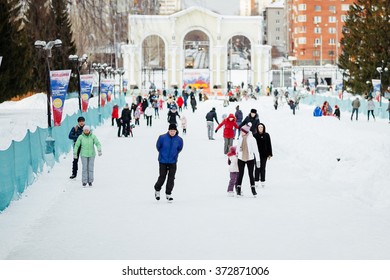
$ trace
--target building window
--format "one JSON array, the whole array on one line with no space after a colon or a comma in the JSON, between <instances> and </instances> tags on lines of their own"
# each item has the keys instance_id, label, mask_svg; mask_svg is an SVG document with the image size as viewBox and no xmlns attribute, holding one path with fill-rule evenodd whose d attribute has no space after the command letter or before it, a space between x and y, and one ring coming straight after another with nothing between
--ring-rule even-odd
<instances>
[{"instance_id":1,"label":"building window","mask_svg":"<svg viewBox=\"0 0 390 280\"><path fill-rule=\"evenodd\" d=\"M321 34L321 27L315 27L314 29L314 33L317 34Z\"/></svg>"},{"instance_id":2,"label":"building window","mask_svg":"<svg viewBox=\"0 0 390 280\"><path fill-rule=\"evenodd\" d=\"M329 6L328 9L329 7L329 11L335 13L336 11L336 6Z\"/></svg>"},{"instance_id":3,"label":"building window","mask_svg":"<svg viewBox=\"0 0 390 280\"><path fill-rule=\"evenodd\" d=\"M315 38L314 45L315 46L320 46L321 44L321 39L319 38Z\"/></svg>"},{"instance_id":4,"label":"building window","mask_svg":"<svg viewBox=\"0 0 390 280\"><path fill-rule=\"evenodd\" d=\"M306 15L299 15L298 18L298 22L306 22Z\"/></svg>"},{"instance_id":5,"label":"building window","mask_svg":"<svg viewBox=\"0 0 390 280\"><path fill-rule=\"evenodd\" d=\"M334 16L329 16L328 18L328 22L331 23L335 23L336 21L336 17Z\"/></svg>"},{"instance_id":6,"label":"building window","mask_svg":"<svg viewBox=\"0 0 390 280\"><path fill-rule=\"evenodd\" d=\"M319 50L315 50L311 53L313 53L313 57L319 57L320 55L320 51Z\"/></svg>"},{"instance_id":7,"label":"building window","mask_svg":"<svg viewBox=\"0 0 390 280\"><path fill-rule=\"evenodd\" d=\"M330 38L328 42L329 42L329 45L335 45L336 44L335 39L336 38Z\"/></svg>"},{"instance_id":8,"label":"building window","mask_svg":"<svg viewBox=\"0 0 390 280\"><path fill-rule=\"evenodd\" d=\"M299 4L298 6L298 10L301 11L305 11L306 9L306 4Z\"/></svg>"},{"instance_id":9,"label":"building window","mask_svg":"<svg viewBox=\"0 0 390 280\"><path fill-rule=\"evenodd\" d=\"M344 11L349 11L349 9L350 5L348 4L342 4L341 6L341 10Z\"/></svg>"},{"instance_id":10,"label":"building window","mask_svg":"<svg viewBox=\"0 0 390 280\"><path fill-rule=\"evenodd\" d=\"M306 44L306 37L299 37L298 39L298 43L301 44Z\"/></svg>"},{"instance_id":11,"label":"building window","mask_svg":"<svg viewBox=\"0 0 390 280\"><path fill-rule=\"evenodd\" d=\"M321 23L321 16L315 16L314 19L314 24Z\"/></svg>"},{"instance_id":12,"label":"building window","mask_svg":"<svg viewBox=\"0 0 390 280\"><path fill-rule=\"evenodd\" d=\"M321 6L317 5L314 6L314 11L318 12L321 11Z\"/></svg>"},{"instance_id":13,"label":"building window","mask_svg":"<svg viewBox=\"0 0 390 280\"><path fill-rule=\"evenodd\" d=\"M306 26L301 26L300 29L300 33L306 33Z\"/></svg>"},{"instance_id":14,"label":"building window","mask_svg":"<svg viewBox=\"0 0 390 280\"><path fill-rule=\"evenodd\" d=\"M276 36L276 41L279 41L280 39L280 37L278 36Z\"/></svg>"},{"instance_id":15,"label":"building window","mask_svg":"<svg viewBox=\"0 0 390 280\"><path fill-rule=\"evenodd\" d=\"M276 31L280 32L280 27L278 27L277 26Z\"/></svg>"},{"instance_id":16,"label":"building window","mask_svg":"<svg viewBox=\"0 0 390 280\"><path fill-rule=\"evenodd\" d=\"M280 20L278 19L276 19L276 23L279 24L280 22Z\"/></svg>"},{"instance_id":17,"label":"building window","mask_svg":"<svg viewBox=\"0 0 390 280\"><path fill-rule=\"evenodd\" d=\"M336 28L332 27L328 28L329 35L330 34L335 34L336 32Z\"/></svg>"},{"instance_id":18,"label":"building window","mask_svg":"<svg viewBox=\"0 0 390 280\"><path fill-rule=\"evenodd\" d=\"M347 18L347 15L343 15L342 14L341 19L342 22L346 22Z\"/></svg>"}]
</instances>

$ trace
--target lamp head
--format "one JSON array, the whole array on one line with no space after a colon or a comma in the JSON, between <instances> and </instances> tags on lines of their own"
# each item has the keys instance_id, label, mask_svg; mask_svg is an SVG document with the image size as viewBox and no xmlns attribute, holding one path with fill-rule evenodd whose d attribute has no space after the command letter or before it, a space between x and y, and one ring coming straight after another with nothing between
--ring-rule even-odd
<instances>
[{"instance_id":1,"label":"lamp head","mask_svg":"<svg viewBox=\"0 0 390 280\"><path fill-rule=\"evenodd\" d=\"M43 49L46 45L46 42L45 41L37 40L34 44L35 48L39 49Z\"/></svg>"},{"instance_id":2,"label":"lamp head","mask_svg":"<svg viewBox=\"0 0 390 280\"><path fill-rule=\"evenodd\" d=\"M60 39L56 39L54 42L54 46L57 48L61 47L62 45L62 41Z\"/></svg>"}]
</instances>

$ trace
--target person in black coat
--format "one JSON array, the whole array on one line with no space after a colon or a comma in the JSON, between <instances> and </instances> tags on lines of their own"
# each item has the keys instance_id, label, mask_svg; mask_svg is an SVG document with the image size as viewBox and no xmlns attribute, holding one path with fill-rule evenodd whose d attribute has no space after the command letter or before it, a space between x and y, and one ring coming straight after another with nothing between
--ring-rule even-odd
<instances>
[{"instance_id":1,"label":"person in black coat","mask_svg":"<svg viewBox=\"0 0 390 280\"><path fill-rule=\"evenodd\" d=\"M265 125L263 123L259 123L257 127L256 126L256 131L253 135L256 140L260 156L260 168L256 167L255 172L255 185L257 186L259 181L259 179L263 188L265 185L266 163L273 156L270 136L266 131Z\"/></svg>"},{"instance_id":2,"label":"person in black coat","mask_svg":"<svg viewBox=\"0 0 390 280\"><path fill-rule=\"evenodd\" d=\"M176 115L177 116L180 118L180 116L177 111L175 107L169 110L167 120L169 124L175 124L177 125Z\"/></svg>"},{"instance_id":3,"label":"person in black coat","mask_svg":"<svg viewBox=\"0 0 390 280\"><path fill-rule=\"evenodd\" d=\"M85 118L81 116L77 118L78 124L78 125L72 128L68 136L69 139L73 140L73 146L74 146L78 138L83 132L83 128L85 124ZM77 177L78 165L78 161L81 149L79 148L77 152L77 158L74 158L72 165L72 174L69 179L73 179Z\"/></svg>"},{"instance_id":4,"label":"person in black coat","mask_svg":"<svg viewBox=\"0 0 390 280\"><path fill-rule=\"evenodd\" d=\"M245 125L249 123L251 123L251 127L250 129L252 133L252 134L256 133L257 129L257 127L260 123L259 117L256 109L251 109L250 113L242 122L239 126L239 130L240 129Z\"/></svg>"},{"instance_id":5,"label":"person in black coat","mask_svg":"<svg viewBox=\"0 0 390 280\"><path fill-rule=\"evenodd\" d=\"M130 133L130 122L132 118L131 117L131 112L129 108L128 104L126 104L121 113L121 114L122 134L126 137L128 137ZM118 137L122 136L120 134L121 126L119 126L118 131Z\"/></svg>"}]
</instances>

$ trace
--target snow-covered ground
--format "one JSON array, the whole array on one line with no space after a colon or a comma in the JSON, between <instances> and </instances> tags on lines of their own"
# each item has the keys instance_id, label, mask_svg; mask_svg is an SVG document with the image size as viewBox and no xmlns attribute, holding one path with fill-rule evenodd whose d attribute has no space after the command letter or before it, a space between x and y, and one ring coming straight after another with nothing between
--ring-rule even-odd
<instances>
[{"instance_id":1,"label":"snow-covered ground","mask_svg":"<svg viewBox=\"0 0 390 280\"><path fill-rule=\"evenodd\" d=\"M224 107L221 100L211 100L198 104L197 112L183 111L188 121L187 135L180 134L184 140L184 148L179 158L172 204L155 200L153 187L158 175L157 153L155 143L159 134L167 133L166 109L160 113L160 119L153 119L153 127L146 127L146 121L141 118L141 126L134 129L134 138L118 138L110 120L93 131L102 142L103 155L95 160L95 181L93 188L81 188L80 173L76 180L70 180L72 160L71 153L64 155L51 171L39 175L35 183L27 189L20 200L13 202L0 216L0 260L107 260L207 260L385 260L390 258L390 197L388 164L390 152L390 126L387 120L367 121L362 117L357 123L342 113L341 120L331 117L312 118L313 107L301 105L295 117L286 105L274 111L272 97L262 97L255 101L244 101ZM258 198L250 196L248 176L244 176L243 197L228 197L226 191L229 177L227 160L223 152L222 129L217 133L215 142L207 139L205 115L212 107L216 107L219 119L226 113L234 113L237 104L248 114L251 108L256 108L272 139L274 157L267 164L267 187L258 190ZM34 119L39 107L45 109L45 98L24 111L26 128L45 121L44 114L39 121ZM10 123L23 122L16 115L18 104L7 104Z\"/></svg>"}]
</instances>

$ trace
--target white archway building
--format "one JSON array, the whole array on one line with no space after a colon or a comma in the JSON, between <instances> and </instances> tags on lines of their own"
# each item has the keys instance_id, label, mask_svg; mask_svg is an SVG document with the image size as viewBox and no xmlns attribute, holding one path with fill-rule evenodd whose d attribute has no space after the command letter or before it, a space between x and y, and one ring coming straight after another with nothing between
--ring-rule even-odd
<instances>
[{"instance_id":1,"label":"white archway building","mask_svg":"<svg viewBox=\"0 0 390 280\"><path fill-rule=\"evenodd\" d=\"M129 15L128 45L123 45L121 50L124 58L125 77L130 87L148 88L147 83L152 80L158 88L167 88L175 86L181 88L189 83L188 79L196 80L198 76L207 84L200 85L206 88L216 86L225 88L228 81L238 84L267 85L269 84L269 73L271 66L271 46L263 45L263 18L259 16L231 16L221 15L200 7L192 7L169 16L153 15ZM146 65L143 52L145 39L153 35L159 37L164 45L163 59L158 59L164 63L154 62L156 67ZM193 31L198 31L203 37L199 42L193 41L185 41L186 36ZM237 48L234 43L237 38L245 38L251 48L243 47ZM196 61L196 57L191 60L191 55L196 55L202 59L201 64ZM241 64L244 54L247 62ZM188 47L188 42L192 42L193 46ZM194 63L198 63L199 67L193 67Z\"/></svg>"}]
</instances>

